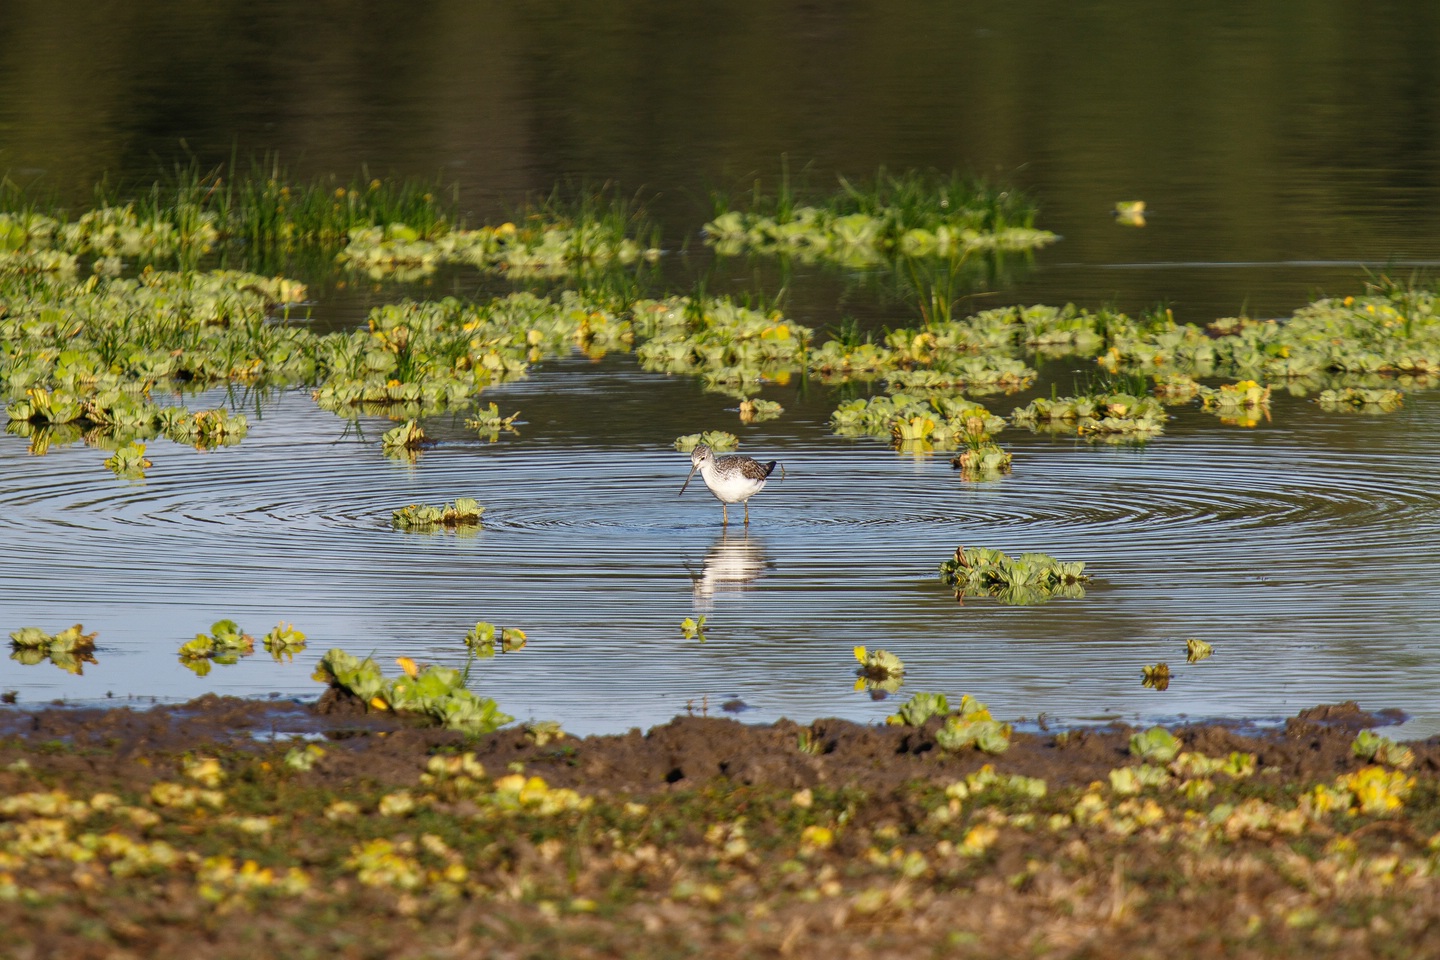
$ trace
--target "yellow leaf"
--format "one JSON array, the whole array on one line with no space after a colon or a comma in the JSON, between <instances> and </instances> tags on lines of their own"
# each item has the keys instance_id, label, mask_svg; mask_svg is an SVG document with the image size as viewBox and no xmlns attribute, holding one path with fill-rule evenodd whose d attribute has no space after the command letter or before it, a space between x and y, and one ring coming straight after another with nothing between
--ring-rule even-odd
<instances>
[{"instance_id":1,"label":"yellow leaf","mask_svg":"<svg viewBox=\"0 0 1440 960\"><path fill-rule=\"evenodd\" d=\"M396 658L396 662L408 677L415 678L418 674L418 668L415 662L409 657L404 656Z\"/></svg>"},{"instance_id":2,"label":"yellow leaf","mask_svg":"<svg viewBox=\"0 0 1440 960\"><path fill-rule=\"evenodd\" d=\"M853 649L854 655L858 662L864 664L866 661L868 649L862 645L856 645Z\"/></svg>"}]
</instances>

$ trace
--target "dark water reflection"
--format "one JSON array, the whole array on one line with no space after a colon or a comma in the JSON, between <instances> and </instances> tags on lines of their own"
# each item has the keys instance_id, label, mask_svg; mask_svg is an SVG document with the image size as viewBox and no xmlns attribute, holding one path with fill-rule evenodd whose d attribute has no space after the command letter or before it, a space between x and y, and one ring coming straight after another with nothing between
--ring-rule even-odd
<instances>
[{"instance_id":1,"label":"dark water reflection","mask_svg":"<svg viewBox=\"0 0 1440 960\"><path fill-rule=\"evenodd\" d=\"M373 442L387 423L366 420L359 435L297 393L258 400L244 444L208 455L157 442L149 481L125 485L99 466L105 452L72 446L32 459L20 439L0 436L0 626L100 629L99 663L80 678L0 660L0 684L23 698L315 692L308 671L326 647L454 662L459 638L480 618L528 630L530 648L481 665L479 687L516 715L553 716L580 730L663 721L692 702L741 696L759 719L840 714L876 720L891 708L851 693L853 644L886 647L906 660L907 688L976 693L1004 716L1278 716L1337 697L1414 711L1419 733L1440 730L1432 693L1440 679L1440 523L1432 466L1440 455L1440 399L1420 393L1383 419L1325 414L1307 402L1280 397L1271 422L1244 432L1191 412L1148 447L1106 449L1012 432L1016 475L991 485L962 484L944 457L905 459L874 443L836 440L824 425L836 394L800 383L771 393L788 408L782 420L741 430L730 401L615 359L558 362L493 397L525 417L520 436L489 445L444 419L426 426L443 441L411 467L383 460ZM693 235L709 213L707 189L742 190L789 158L795 182L829 191L836 175L911 168L969 171L1027 188L1062 241L1011 274L992 277L970 304L1045 301L1146 309L1162 301L1193 322L1233 313L1286 314L1318 291L1354 292L1371 269L1440 262L1440 7L1426 3L1225 3L1185 6L738 3L725 5L443 3L413 6L247 3L7 4L0 31L0 165L14 181L83 204L100 177L147 182L179 159L208 166L273 151L299 176L368 171L454 183L471 216L488 218L567 178L612 181L654 197L677 287L711 270ZM1096 578L1085 599L1029 608L954 602L934 573L960 542L1086 560ZM688 462L669 447L676 435L717 426L741 432L746 452L782 458L789 475L753 501L751 530L721 533L712 499L675 496ZM914 306L871 284L813 269L732 263L716 286L789 295L787 310L818 329L856 315L873 325L913 321ZM223 616L258 634L284 618L311 634L311 652L287 666L257 656L197 680L176 663L174 649ZM403 535L388 528L392 508L472 494L487 505L485 528L473 537ZM343 326L397 291L320 285L319 323ZM1112 204L1140 197L1153 212L1144 230L1116 226ZM1176 671L1166 694L1140 689L1139 667L1165 659ZM484 292L474 275L450 274L409 294ZM1214 659L1182 666L1185 636L1214 642ZM1079 362L1050 369L1041 393L1086 376ZM679 621L704 611L707 643L683 640Z\"/></svg>"},{"instance_id":2,"label":"dark water reflection","mask_svg":"<svg viewBox=\"0 0 1440 960\"><path fill-rule=\"evenodd\" d=\"M1198 320L1239 311L1286 312L1315 288L1354 285L1352 262L1440 261L1440 9L1424 2L1223 4L1143 10L1126 4L1083 7L1057 0L1021 5L740 3L712 9L634 3L445 3L406 8L246 1L222 3L9 4L0 32L0 168L81 200L100 176L148 180L186 148L204 165L274 151L300 174L371 172L437 178L457 184L467 207L484 216L571 176L649 191L675 245L708 215L707 188L747 190L756 175L772 180L786 154L798 180L829 190L836 171L864 176L879 167L957 169L1016 183L1039 197L1045 226L1064 235L1032 280L1006 295L1035 300L1113 301L1128 310L1166 300ZM1153 214L1145 230L1118 229L1107 216L1117 199L1146 199ZM1136 263L1175 265L1151 272L1089 268ZM1219 273L1193 267L1215 262L1251 265Z\"/></svg>"}]
</instances>

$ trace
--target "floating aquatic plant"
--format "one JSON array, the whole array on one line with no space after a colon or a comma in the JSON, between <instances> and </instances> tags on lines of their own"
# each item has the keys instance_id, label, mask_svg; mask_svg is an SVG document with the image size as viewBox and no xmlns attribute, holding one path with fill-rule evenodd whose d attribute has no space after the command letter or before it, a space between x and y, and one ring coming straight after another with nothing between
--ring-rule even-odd
<instances>
[{"instance_id":1,"label":"floating aquatic plant","mask_svg":"<svg viewBox=\"0 0 1440 960\"><path fill-rule=\"evenodd\" d=\"M1113 212L1115 221L1123 226L1142 227L1146 226L1146 202L1142 200L1122 201L1116 203Z\"/></svg>"},{"instance_id":2,"label":"floating aquatic plant","mask_svg":"<svg viewBox=\"0 0 1440 960\"><path fill-rule=\"evenodd\" d=\"M411 419L385 432L381 438L382 447L387 451L416 451L429 442L424 430L415 419Z\"/></svg>"},{"instance_id":3,"label":"floating aquatic plant","mask_svg":"<svg viewBox=\"0 0 1440 960\"><path fill-rule=\"evenodd\" d=\"M472 498L458 498L452 503L448 503L440 507L416 504L408 505L392 513L392 527L401 530L427 531L443 527L447 528L472 527L479 526L485 508Z\"/></svg>"},{"instance_id":4,"label":"floating aquatic plant","mask_svg":"<svg viewBox=\"0 0 1440 960\"><path fill-rule=\"evenodd\" d=\"M680 625L682 636L688 640L698 640L703 643L706 638L704 632L706 617L702 615L698 619L689 617L685 618Z\"/></svg>"},{"instance_id":5,"label":"floating aquatic plant","mask_svg":"<svg viewBox=\"0 0 1440 960\"><path fill-rule=\"evenodd\" d=\"M1142 685L1147 688L1163 691L1167 689L1170 683L1171 673L1168 664L1163 662L1151 665L1147 665L1142 668Z\"/></svg>"},{"instance_id":6,"label":"floating aquatic plant","mask_svg":"<svg viewBox=\"0 0 1440 960\"><path fill-rule=\"evenodd\" d=\"M478 410L475 416L465 420L465 428L476 430L483 436L487 436L492 442L497 440L501 431L518 433L513 424L520 415L519 411L507 417L501 415L498 405L492 401L485 409Z\"/></svg>"},{"instance_id":7,"label":"floating aquatic plant","mask_svg":"<svg viewBox=\"0 0 1440 960\"><path fill-rule=\"evenodd\" d=\"M1403 401L1404 393L1396 389L1347 387L1349 388L1323 390L1317 397L1318 404L1324 409L1373 413L1390 412L1399 408Z\"/></svg>"},{"instance_id":8,"label":"floating aquatic plant","mask_svg":"<svg viewBox=\"0 0 1440 960\"><path fill-rule=\"evenodd\" d=\"M278 662L283 659L293 660L294 654L306 649L306 635L292 625L282 621L268 632L263 639L264 648Z\"/></svg>"},{"instance_id":9,"label":"floating aquatic plant","mask_svg":"<svg viewBox=\"0 0 1440 960\"><path fill-rule=\"evenodd\" d=\"M160 425L167 438L179 443L188 443L201 450L213 449L219 446L238 444L248 431L248 421L244 415L233 415L223 408L191 412L182 407L171 407L163 409L159 415Z\"/></svg>"},{"instance_id":10,"label":"floating aquatic plant","mask_svg":"<svg viewBox=\"0 0 1440 960\"><path fill-rule=\"evenodd\" d=\"M739 414L741 421L747 424L761 422L777 418L783 413L783 407L777 402L757 398L743 400L739 407Z\"/></svg>"},{"instance_id":11,"label":"floating aquatic plant","mask_svg":"<svg viewBox=\"0 0 1440 960\"><path fill-rule=\"evenodd\" d=\"M254 638L242 630L234 620L223 619L212 624L210 634L198 633L194 639L182 645L178 651L181 664L194 672L197 676L204 677L210 672L212 664L231 665L254 652Z\"/></svg>"},{"instance_id":12,"label":"floating aquatic plant","mask_svg":"<svg viewBox=\"0 0 1440 960\"><path fill-rule=\"evenodd\" d=\"M747 251L771 254L788 253L806 261L822 260L853 267L872 265L897 252L911 257L958 256L982 252L1031 250L1056 240L1055 234L1033 228L1034 206L1016 190L996 188L957 176L944 177L913 172L895 175L881 171L871 182L851 182L841 178L841 190L816 206L768 203L757 196L756 211L723 209L704 227L707 238L721 254L731 255Z\"/></svg>"},{"instance_id":13,"label":"floating aquatic plant","mask_svg":"<svg viewBox=\"0 0 1440 960\"><path fill-rule=\"evenodd\" d=\"M527 637L524 631L517 628L498 628L493 624L481 621L475 624L467 633L464 639L466 645L478 658L490 658L499 653L516 653L527 645Z\"/></svg>"},{"instance_id":14,"label":"floating aquatic plant","mask_svg":"<svg viewBox=\"0 0 1440 960\"><path fill-rule=\"evenodd\" d=\"M85 634L81 624L76 624L53 635L46 633L38 627L25 627L10 634L12 650L11 659L25 665L32 665L47 660L66 672L77 675L83 674L84 663L98 663L94 655L96 632Z\"/></svg>"},{"instance_id":15,"label":"floating aquatic plant","mask_svg":"<svg viewBox=\"0 0 1440 960\"><path fill-rule=\"evenodd\" d=\"M831 426L841 436L865 436L888 437L897 449L914 451L953 450L969 446L972 438L982 435L986 438L1004 428L1004 422L983 407L968 400L940 395L920 396L904 393L846 401L831 414Z\"/></svg>"},{"instance_id":16,"label":"floating aquatic plant","mask_svg":"<svg viewBox=\"0 0 1440 960\"><path fill-rule=\"evenodd\" d=\"M806 353L812 331L783 316L777 309L759 310L724 299L699 297L677 297L662 301L641 301L631 307L637 335L644 341L635 352L643 367L649 371L702 377L707 389L744 399L759 390L762 383L784 383L804 369Z\"/></svg>"},{"instance_id":17,"label":"floating aquatic plant","mask_svg":"<svg viewBox=\"0 0 1440 960\"><path fill-rule=\"evenodd\" d=\"M445 727L475 734L488 733L512 721L512 717L500 712L494 700L476 695L464 686L463 676L459 671L434 665L420 669L411 663L398 678L386 678L371 658L359 659L339 648L333 648L321 659L314 678L354 695L373 709L394 711L400 714L419 716Z\"/></svg>"},{"instance_id":18,"label":"floating aquatic plant","mask_svg":"<svg viewBox=\"0 0 1440 960\"><path fill-rule=\"evenodd\" d=\"M885 650L868 650L864 645L858 645L853 648L854 656L860 665L856 672L858 676L854 690L869 690L873 692L895 693L903 683L905 668L904 664L899 657Z\"/></svg>"},{"instance_id":19,"label":"floating aquatic plant","mask_svg":"<svg viewBox=\"0 0 1440 960\"><path fill-rule=\"evenodd\" d=\"M1272 387L1261 385L1253 380L1243 380L1232 384L1223 384L1216 388L1200 387L1198 392L1204 408L1219 415L1222 423L1246 427L1255 427L1262 417L1267 420L1271 417L1269 405Z\"/></svg>"},{"instance_id":20,"label":"floating aquatic plant","mask_svg":"<svg viewBox=\"0 0 1440 960\"><path fill-rule=\"evenodd\" d=\"M1182 404L1190 401L1201 394L1202 386L1192 376L1182 373L1155 374L1154 381L1154 394L1163 404Z\"/></svg>"},{"instance_id":21,"label":"floating aquatic plant","mask_svg":"<svg viewBox=\"0 0 1440 960\"><path fill-rule=\"evenodd\" d=\"M146 448L145 443L133 442L117 449L103 464L119 477L130 479L144 479L145 471L154 464L145 456Z\"/></svg>"},{"instance_id":22,"label":"floating aquatic plant","mask_svg":"<svg viewBox=\"0 0 1440 960\"><path fill-rule=\"evenodd\" d=\"M1011 453L1002 449L992 441L990 432L986 428L985 420L979 417L966 418L964 431L961 437L963 448L959 456L952 459L952 466L960 471L963 479L969 481L979 481L995 479L1010 472L1013 458Z\"/></svg>"},{"instance_id":23,"label":"floating aquatic plant","mask_svg":"<svg viewBox=\"0 0 1440 960\"><path fill-rule=\"evenodd\" d=\"M1153 397L1124 394L1100 394L1049 399L1037 398L1026 406L1012 411L1011 422L1038 430L1069 433L1092 438L1143 439L1161 434L1168 416L1159 401Z\"/></svg>"},{"instance_id":24,"label":"floating aquatic plant","mask_svg":"<svg viewBox=\"0 0 1440 960\"><path fill-rule=\"evenodd\" d=\"M957 598L980 596L994 596L1003 603L1018 605L1043 602L1056 596L1078 598L1084 595L1083 583L1089 579L1084 573L1084 563L1080 561L1063 562L1044 554L1028 553L1012 559L1001 551L985 548L965 548L957 547L954 557L940 565L940 578L955 589Z\"/></svg>"},{"instance_id":25,"label":"floating aquatic plant","mask_svg":"<svg viewBox=\"0 0 1440 960\"><path fill-rule=\"evenodd\" d=\"M680 452L692 452L697 446L705 445L715 452L723 452L732 451L738 447L739 441L735 435L725 431L717 431L713 430L679 437L674 441L674 448Z\"/></svg>"},{"instance_id":26,"label":"floating aquatic plant","mask_svg":"<svg viewBox=\"0 0 1440 960\"><path fill-rule=\"evenodd\" d=\"M944 724L936 733L936 743L943 749L956 752L969 746L989 754L1003 753L1008 749L1013 727L1009 724L995 721L987 707L967 694L963 696L958 710L946 717Z\"/></svg>"},{"instance_id":27,"label":"floating aquatic plant","mask_svg":"<svg viewBox=\"0 0 1440 960\"><path fill-rule=\"evenodd\" d=\"M1213 647L1210 643L1194 638L1189 638L1185 641L1187 662L1196 663L1209 658L1213 652Z\"/></svg>"}]
</instances>

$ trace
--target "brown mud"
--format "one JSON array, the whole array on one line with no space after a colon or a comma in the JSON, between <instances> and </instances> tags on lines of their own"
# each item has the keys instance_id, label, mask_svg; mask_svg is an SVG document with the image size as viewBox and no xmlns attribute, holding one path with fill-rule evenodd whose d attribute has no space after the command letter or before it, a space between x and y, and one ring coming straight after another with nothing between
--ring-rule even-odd
<instances>
[{"instance_id":1,"label":"brown mud","mask_svg":"<svg viewBox=\"0 0 1440 960\"><path fill-rule=\"evenodd\" d=\"M1103 957L1440 956L1440 742L1415 743L1402 772L1355 756L1355 733L1393 721L1346 704L1317 707L1267 731L1211 724L1171 728L1189 752L1215 758L1253 754L1253 774L1162 773L1162 784L1127 788L1111 772L1139 765L1127 726L1014 735L1005 753L947 752L936 744L937 719L917 728L824 720L754 726L720 718L682 717L644 733L548 740L518 727L475 739L374 714L333 690L314 705L212 697L148 710L0 707L0 957L510 957L848 956ZM1362 771L1400 799L1366 807ZM308 744L318 747L308 767L293 758ZM1014 776L1044 780L1040 796ZM454 766L472 753L479 768Z\"/></svg>"}]
</instances>

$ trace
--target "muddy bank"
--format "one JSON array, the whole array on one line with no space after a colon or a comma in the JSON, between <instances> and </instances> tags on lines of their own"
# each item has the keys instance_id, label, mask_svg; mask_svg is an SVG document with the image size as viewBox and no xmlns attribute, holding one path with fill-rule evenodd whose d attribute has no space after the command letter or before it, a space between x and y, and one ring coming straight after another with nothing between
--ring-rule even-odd
<instances>
[{"instance_id":1,"label":"muddy bank","mask_svg":"<svg viewBox=\"0 0 1440 960\"><path fill-rule=\"evenodd\" d=\"M1141 760L1128 727L1015 735L1003 754L940 749L935 718L918 728L826 721L750 726L727 719L683 717L644 733L559 739L517 728L474 739L373 714L330 694L317 705L211 698L148 710L0 709L0 918L14 957L294 956L391 957L752 955L1138 957L1440 955L1440 787L1440 742L1411 743L1409 756L1388 766L1355 755L1356 733L1395 718L1365 714L1351 703L1314 708L1263 734L1213 725L1174 728L1180 754Z\"/></svg>"}]
</instances>

